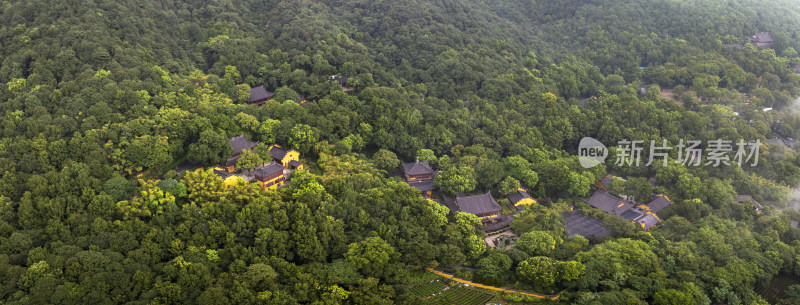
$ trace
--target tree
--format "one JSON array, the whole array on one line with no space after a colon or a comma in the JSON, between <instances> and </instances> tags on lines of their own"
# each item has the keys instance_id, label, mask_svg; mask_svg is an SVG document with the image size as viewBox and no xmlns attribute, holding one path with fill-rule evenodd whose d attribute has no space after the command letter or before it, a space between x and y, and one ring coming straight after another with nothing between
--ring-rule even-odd
<instances>
[{"instance_id":1,"label":"tree","mask_svg":"<svg viewBox=\"0 0 800 305\"><path fill-rule=\"evenodd\" d=\"M470 213L462 212L456 212L454 218L455 218L455 222L460 230L464 234L473 234L475 231L475 227L480 226L482 223L476 215Z\"/></svg>"},{"instance_id":2,"label":"tree","mask_svg":"<svg viewBox=\"0 0 800 305\"><path fill-rule=\"evenodd\" d=\"M549 232L541 231L531 231L521 235L516 244L516 247L532 256L548 255L556 246L558 242Z\"/></svg>"},{"instance_id":3,"label":"tree","mask_svg":"<svg viewBox=\"0 0 800 305\"><path fill-rule=\"evenodd\" d=\"M396 252L394 248L385 241L379 237L368 237L362 241L350 244L347 251L344 255L348 262L370 274L377 272L381 272L391 262L399 258L399 253Z\"/></svg>"},{"instance_id":4,"label":"tree","mask_svg":"<svg viewBox=\"0 0 800 305\"><path fill-rule=\"evenodd\" d=\"M483 238L481 238L474 234L470 234L463 241L467 250L467 257L473 259L480 257L486 250L488 246Z\"/></svg>"},{"instance_id":5,"label":"tree","mask_svg":"<svg viewBox=\"0 0 800 305\"><path fill-rule=\"evenodd\" d=\"M702 184L700 178L697 177L689 173L685 173L678 176L678 180L676 186L682 193L685 198L690 199L698 198L701 194L701 188Z\"/></svg>"},{"instance_id":6,"label":"tree","mask_svg":"<svg viewBox=\"0 0 800 305\"><path fill-rule=\"evenodd\" d=\"M395 153L389 150L381 149L373 155L373 162L377 168L387 171L392 172L397 170L400 166L400 161L397 157Z\"/></svg>"},{"instance_id":7,"label":"tree","mask_svg":"<svg viewBox=\"0 0 800 305\"><path fill-rule=\"evenodd\" d=\"M490 188L497 184L503 177L503 164L499 161L492 159L486 159L478 163L475 167L475 174L477 177L477 181L486 188Z\"/></svg>"},{"instance_id":8,"label":"tree","mask_svg":"<svg viewBox=\"0 0 800 305\"><path fill-rule=\"evenodd\" d=\"M622 92L626 83L623 77L615 74L612 74L607 76L603 84L603 85L607 91L613 94L618 94Z\"/></svg>"},{"instance_id":9,"label":"tree","mask_svg":"<svg viewBox=\"0 0 800 305\"><path fill-rule=\"evenodd\" d=\"M435 155L435 154L432 150L428 149L421 149L417 152L416 156L419 161L423 161L423 162L427 161L430 165L434 166L438 164L438 160Z\"/></svg>"},{"instance_id":10,"label":"tree","mask_svg":"<svg viewBox=\"0 0 800 305\"><path fill-rule=\"evenodd\" d=\"M617 176L613 176L609 178L608 192L613 195L618 196L625 193L626 191L626 181L622 178Z\"/></svg>"},{"instance_id":11,"label":"tree","mask_svg":"<svg viewBox=\"0 0 800 305\"><path fill-rule=\"evenodd\" d=\"M629 178L625 186L625 194L634 197L636 201L642 202L646 202L650 200L652 196L652 189L648 179L643 177L633 177Z\"/></svg>"},{"instance_id":12,"label":"tree","mask_svg":"<svg viewBox=\"0 0 800 305\"><path fill-rule=\"evenodd\" d=\"M570 281L579 279L586 271L586 267L579 262L573 261L568 261L566 262L561 262L558 266L559 279L562 281Z\"/></svg>"},{"instance_id":13,"label":"tree","mask_svg":"<svg viewBox=\"0 0 800 305\"><path fill-rule=\"evenodd\" d=\"M151 181L139 180L142 189L139 195L130 200L122 201L117 204L117 212L121 215L123 219L133 219L146 218L163 213L165 209L177 208L175 205L175 197L159 188L158 181Z\"/></svg>"},{"instance_id":14,"label":"tree","mask_svg":"<svg viewBox=\"0 0 800 305\"><path fill-rule=\"evenodd\" d=\"M655 293L653 297L654 303L652 304L659 305L689 305L696 304L695 300L688 295L681 291L673 289L665 289Z\"/></svg>"},{"instance_id":15,"label":"tree","mask_svg":"<svg viewBox=\"0 0 800 305\"><path fill-rule=\"evenodd\" d=\"M308 125L304 124L296 124L291 130L289 140L289 144L295 148L299 151L304 154L308 154L311 150L311 149L317 142L319 138L319 133L315 129Z\"/></svg>"},{"instance_id":16,"label":"tree","mask_svg":"<svg viewBox=\"0 0 800 305\"><path fill-rule=\"evenodd\" d=\"M258 144L257 144L255 148L254 147L253 152L261 158L262 162L262 163L267 162L273 158L270 154L270 146L262 142Z\"/></svg>"},{"instance_id":17,"label":"tree","mask_svg":"<svg viewBox=\"0 0 800 305\"><path fill-rule=\"evenodd\" d=\"M249 171L263 164L265 162L260 155L248 149L242 151L236 165L238 169L243 169Z\"/></svg>"},{"instance_id":18,"label":"tree","mask_svg":"<svg viewBox=\"0 0 800 305\"><path fill-rule=\"evenodd\" d=\"M464 164L458 164L456 165L449 165L441 170L434 179L434 184L445 192L451 195L458 193L468 192L475 189L477 182L475 178L475 171L471 166Z\"/></svg>"},{"instance_id":19,"label":"tree","mask_svg":"<svg viewBox=\"0 0 800 305\"><path fill-rule=\"evenodd\" d=\"M190 162L205 164L213 164L221 162L230 156L233 150L228 139L223 132L211 129L207 129L200 133L198 141L189 145L188 155L187 157Z\"/></svg>"},{"instance_id":20,"label":"tree","mask_svg":"<svg viewBox=\"0 0 800 305\"><path fill-rule=\"evenodd\" d=\"M584 172L583 174L575 172L570 172L568 178L568 194L578 197L585 197L588 193L590 189L591 185L593 181L593 177L590 177L592 173Z\"/></svg>"},{"instance_id":21,"label":"tree","mask_svg":"<svg viewBox=\"0 0 800 305\"><path fill-rule=\"evenodd\" d=\"M262 142L270 144L276 142L276 135L277 129L281 122L277 120L271 119L267 119L260 123L257 133L259 138Z\"/></svg>"},{"instance_id":22,"label":"tree","mask_svg":"<svg viewBox=\"0 0 800 305\"><path fill-rule=\"evenodd\" d=\"M148 135L144 135L133 140L125 150L125 153L128 159L134 163L146 168L167 166L172 161L172 157L169 153L169 146L166 137L159 137Z\"/></svg>"},{"instance_id":23,"label":"tree","mask_svg":"<svg viewBox=\"0 0 800 305\"><path fill-rule=\"evenodd\" d=\"M520 188L520 182L512 177L508 176L500 183L500 193L504 195L506 195L510 193L515 191Z\"/></svg>"},{"instance_id":24,"label":"tree","mask_svg":"<svg viewBox=\"0 0 800 305\"><path fill-rule=\"evenodd\" d=\"M234 116L234 120L237 123L247 136L249 138L256 138L256 134L260 128L260 124L257 118L251 115L246 113L240 112Z\"/></svg>"},{"instance_id":25,"label":"tree","mask_svg":"<svg viewBox=\"0 0 800 305\"><path fill-rule=\"evenodd\" d=\"M538 174L535 171L531 170L526 170L521 173L518 177L518 178L522 184L523 183L526 187L533 189L538 184L539 180Z\"/></svg>"},{"instance_id":26,"label":"tree","mask_svg":"<svg viewBox=\"0 0 800 305\"><path fill-rule=\"evenodd\" d=\"M161 181L158 185L161 189L177 198L182 198L186 197L187 193L187 187L183 183L179 182L174 179L166 179Z\"/></svg>"},{"instance_id":27,"label":"tree","mask_svg":"<svg viewBox=\"0 0 800 305\"><path fill-rule=\"evenodd\" d=\"M540 256L532 257L520 263L517 269L517 273L520 278L526 281L530 282L538 287L547 288L552 287L555 283L557 279L557 262L548 257Z\"/></svg>"},{"instance_id":28,"label":"tree","mask_svg":"<svg viewBox=\"0 0 800 305\"><path fill-rule=\"evenodd\" d=\"M475 272L476 278L485 283L493 285L501 285L504 281L504 279L512 264L512 260L505 254L498 252L491 252L487 257L480 259L476 265L478 270Z\"/></svg>"},{"instance_id":29,"label":"tree","mask_svg":"<svg viewBox=\"0 0 800 305\"><path fill-rule=\"evenodd\" d=\"M282 86L284 87L277 88L274 95L273 99L281 103L286 101L289 100L296 102L300 102L300 95L292 89L286 86Z\"/></svg>"},{"instance_id":30,"label":"tree","mask_svg":"<svg viewBox=\"0 0 800 305\"><path fill-rule=\"evenodd\" d=\"M131 182L124 178L120 176L115 177L110 179L104 183L103 187L103 191L107 194L111 195L114 200L119 201L129 198L133 189Z\"/></svg>"}]
</instances>

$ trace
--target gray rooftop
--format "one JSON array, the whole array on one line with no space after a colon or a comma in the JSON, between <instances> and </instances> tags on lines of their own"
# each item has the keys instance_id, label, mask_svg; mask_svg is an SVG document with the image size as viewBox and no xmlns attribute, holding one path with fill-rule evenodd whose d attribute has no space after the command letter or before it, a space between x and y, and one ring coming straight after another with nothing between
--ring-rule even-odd
<instances>
[{"instance_id":1,"label":"gray rooftop","mask_svg":"<svg viewBox=\"0 0 800 305\"><path fill-rule=\"evenodd\" d=\"M233 150L232 155L236 154L241 153L241 151L246 149L250 149L256 146L258 142L249 141L243 134L239 134L241 135L231 138L229 142Z\"/></svg>"},{"instance_id":2,"label":"gray rooftop","mask_svg":"<svg viewBox=\"0 0 800 305\"><path fill-rule=\"evenodd\" d=\"M225 179L229 177L235 175L226 171L217 170L213 170L213 173L223 179Z\"/></svg>"},{"instance_id":3,"label":"gray rooftop","mask_svg":"<svg viewBox=\"0 0 800 305\"><path fill-rule=\"evenodd\" d=\"M267 91L263 85L251 89L250 92L250 96L247 101L247 103L252 103L261 101L272 98L275 94L272 92Z\"/></svg>"},{"instance_id":4,"label":"gray rooftop","mask_svg":"<svg viewBox=\"0 0 800 305\"><path fill-rule=\"evenodd\" d=\"M640 224L643 224L643 229L648 230L659 223L660 223L660 220L654 215L650 213L648 213L637 219L635 221Z\"/></svg>"},{"instance_id":5,"label":"gray rooftop","mask_svg":"<svg viewBox=\"0 0 800 305\"><path fill-rule=\"evenodd\" d=\"M271 148L269 152L271 157L275 159L282 160L285 156L289 150L276 145Z\"/></svg>"},{"instance_id":6,"label":"gray rooftop","mask_svg":"<svg viewBox=\"0 0 800 305\"><path fill-rule=\"evenodd\" d=\"M648 230L652 227L661 222L654 214L648 212L642 208L636 207L625 212L620 216L628 220L635 222L640 225L643 224L643 229Z\"/></svg>"},{"instance_id":7,"label":"gray rooftop","mask_svg":"<svg viewBox=\"0 0 800 305\"><path fill-rule=\"evenodd\" d=\"M480 226L478 229L487 232L494 232L502 230L508 228L513 220L513 217L508 215L504 215L499 217L499 221L494 222Z\"/></svg>"},{"instance_id":8,"label":"gray rooftop","mask_svg":"<svg viewBox=\"0 0 800 305\"><path fill-rule=\"evenodd\" d=\"M254 176L259 177L268 177L274 175L278 173L282 173L284 169L282 165L275 162L272 162L267 165L263 167L254 170L253 172Z\"/></svg>"},{"instance_id":9,"label":"gray rooftop","mask_svg":"<svg viewBox=\"0 0 800 305\"><path fill-rule=\"evenodd\" d=\"M461 195L457 195L455 201L457 204L459 211L474 214L478 214L496 212L500 211L502 209L489 192L484 194L462 197Z\"/></svg>"},{"instance_id":10,"label":"gray rooftop","mask_svg":"<svg viewBox=\"0 0 800 305\"><path fill-rule=\"evenodd\" d=\"M766 43L773 42L773 38L771 36L768 32L760 32L751 37L751 41L758 42Z\"/></svg>"},{"instance_id":11,"label":"gray rooftop","mask_svg":"<svg viewBox=\"0 0 800 305\"><path fill-rule=\"evenodd\" d=\"M566 228L570 237L577 235L588 237L602 238L606 236L610 235L602 222L590 216L583 214L583 212L577 210L562 214Z\"/></svg>"},{"instance_id":12,"label":"gray rooftop","mask_svg":"<svg viewBox=\"0 0 800 305\"><path fill-rule=\"evenodd\" d=\"M634 204L627 203L621 199L614 196L602 190L599 190L594 192L592 196L589 198L584 199L584 202L596 208L598 208L608 213L619 215L623 214L626 211L633 208Z\"/></svg>"},{"instance_id":13,"label":"gray rooftop","mask_svg":"<svg viewBox=\"0 0 800 305\"><path fill-rule=\"evenodd\" d=\"M407 163L403 163L402 167L405 174L408 175L414 176L418 175L433 174L433 171L427 161L422 161L416 160L415 162Z\"/></svg>"},{"instance_id":14,"label":"gray rooftop","mask_svg":"<svg viewBox=\"0 0 800 305\"><path fill-rule=\"evenodd\" d=\"M434 183L435 182L431 179L427 179L429 180L422 180L406 182L411 186L422 192L431 191L432 191L436 189Z\"/></svg>"},{"instance_id":15,"label":"gray rooftop","mask_svg":"<svg viewBox=\"0 0 800 305\"><path fill-rule=\"evenodd\" d=\"M237 164L238 163L238 159L242 156L241 155L237 155L237 156L226 159L225 165L228 166L233 166Z\"/></svg>"},{"instance_id":16,"label":"gray rooftop","mask_svg":"<svg viewBox=\"0 0 800 305\"><path fill-rule=\"evenodd\" d=\"M649 203L647 205L653 213L657 213L661 210L668 207L672 204L669 199L668 199L663 195L658 195Z\"/></svg>"}]
</instances>

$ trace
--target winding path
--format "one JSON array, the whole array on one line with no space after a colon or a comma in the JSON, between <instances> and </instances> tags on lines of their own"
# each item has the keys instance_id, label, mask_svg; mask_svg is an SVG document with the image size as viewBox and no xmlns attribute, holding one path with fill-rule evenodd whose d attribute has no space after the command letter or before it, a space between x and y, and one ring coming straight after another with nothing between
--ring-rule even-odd
<instances>
[{"instance_id":1,"label":"winding path","mask_svg":"<svg viewBox=\"0 0 800 305\"><path fill-rule=\"evenodd\" d=\"M542 299L547 299L554 300L558 299L563 291L555 295L551 295L515 290L508 289L485 285L471 282L463 279L457 278L450 274L445 273L431 268L426 268L426 270L433 273L460 283L484 289L486 289L508 293L516 293L524 295L531 296Z\"/></svg>"}]
</instances>

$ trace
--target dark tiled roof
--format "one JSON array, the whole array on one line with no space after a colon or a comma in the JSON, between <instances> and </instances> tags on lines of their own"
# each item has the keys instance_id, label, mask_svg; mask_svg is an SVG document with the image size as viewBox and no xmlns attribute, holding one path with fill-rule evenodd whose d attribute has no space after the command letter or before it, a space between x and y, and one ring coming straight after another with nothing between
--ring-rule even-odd
<instances>
[{"instance_id":1,"label":"dark tiled roof","mask_svg":"<svg viewBox=\"0 0 800 305\"><path fill-rule=\"evenodd\" d=\"M443 205L447 207L451 210L452 213L454 213L458 211L458 207L455 203L455 199L450 197L444 197L444 201Z\"/></svg>"},{"instance_id":2,"label":"dark tiled roof","mask_svg":"<svg viewBox=\"0 0 800 305\"><path fill-rule=\"evenodd\" d=\"M593 237L601 238L610 235L603 223L596 219L587 215L583 214L583 212L577 210L562 214L566 228L570 237L577 235L588 237L595 236Z\"/></svg>"},{"instance_id":3,"label":"dark tiled roof","mask_svg":"<svg viewBox=\"0 0 800 305\"><path fill-rule=\"evenodd\" d=\"M765 142L768 144L780 146L787 147L788 145L781 139L776 137L774 138L769 139Z\"/></svg>"},{"instance_id":4,"label":"dark tiled roof","mask_svg":"<svg viewBox=\"0 0 800 305\"><path fill-rule=\"evenodd\" d=\"M188 161L184 161L175 168L173 169L179 174L185 171L191 171L204 166L202 164L194 163Z\"/></svg>"},{"instance_id":5,"label":"dark tiled roof","mask_svg":"<svg viewBox=\"0 0 800 305\"><path fill-rule=\"evenodd\" d=\"M343 76L338 76L334 75L334 76L329 77L329 81L334 81L338 82L341 86L345 86L346 85L348 80L349 80L349 77Z\"/></svg>"},{"instance_id":6,"label":"dark tiled roof","mask_svg":"<svg viewBox=\"0 0 800 305\"><path fill-rule=\"evenodd\" d=\"M247 103L252 103L261 101L272 98L275 94L272 92L267 91L264 86L257 86L259 87L252 88L250 91L250 96L247 101Z\"/></svg>"},{"instance_id":7,"label":"dark tiled roof","mask_svg":"<svg viewBox=\"0 0 800 305\"><path fill-rule=\"evenodd\" d=\"M226 171L218 170L213 170L213 173L223 179L223 180L229 177L235 175Z\"/></svg>"},{"instance_id":8,"label":"dark tiled roof","mask_svg":"<svg viewBox=\"0 0 800 305\"><path fill-rule=\"evenodd\" d=\"M268 177L276 174L280 172L281 173L283 172L284 168L282 165L274 162L272 162L266 166L257 169L253 171L253 174L257 177Z\"/></svg>"},{"instance_id":9,"label":"dark tiled roof","mask_svg":"<svg viewBox=\"0 0 800 305\"><path fill-rule=\"evenodd\" d=\"M653 226L661 222L656 215L642 208L636 207L625 212L620 216L626 219L637 223L638 224L644 224L643 227L646 230L650 229Z\"/></svg>"},{"instance_id":10,"label":"dark tiled roof","mask_svg":"<svg viewBox=\"0 0 800 305\"><path fill-rule=\"evenodd\" d=\"M648 213L646 214L645 214L641 217L635 220L636 222L640 224L644 224L643 227L646 230L648 230L657 224L661 222L660 221L654 214Z\"/></svg>"},{"instance_id":11,"label":"dark tiled roof","mask_svg":"<svg viewBox=\"0 0 800 305\"><path fill-rule=\"evenodd\" d=\"M726 47L735 48L741 51L742 50L743 50L744 45L741 43L728 43L730 44L725 44L722 46Z\"/></svg>"},{"instance_id":12,"label":"dark tiled roof","mask_svg":"<svg viewBox=\"0 0 800 305\"><path fill-rule=\"evenodd\" d=\"M668 207L672 204L671 202L666 196L662 195L657 195L655 199L654 199L649 203L646 205L649 207L650 211L654 213L658 213L661 210Z\"/></svg>"},{"instance_id":13,"label":"dark tiled roof","mask_svg":"<svg viewBox=\"0 0 800 305\"><path fill-rule=\"evenodd\" d=\"M610 174L608 174L606 175L600 179L600 182L607 190L610 186L611 177L614 177Z\"/></svg>"},{"instance_id":14,"label":"dark tiled roof","mask_svg":"<svg viewBox=\"0 0 800 305\"><path fill-rule=\"evenodd\" d=\"M508 215L504 215L499 217L499 221L483 225L477 229L487 232L494 232L502 230L509 228L514 218Z\"/></svg>"},{"instance_id":15,"label":"dark tiled roof","mask_svg":"<svg viewBox=\"0 0 800 305\"><path fill-rule=\"evenodd\" d=\"M597 190L591 197L583 200L588 204L596 208L598 208L608 213L619 215L632 208L634 204L626 203L621 199L609 194L601 190Z\"/></svg>"},{"instance_id":16,"label":"dark tiled roof","mask_svg":"<svg viewBox=\"0 0 800 305\"><path fill-rule=\"evenodd\" d=\"M619 216L623 217L627 220L634 221L643 215L644 213L640 211L637 209L633 209L626 211Z\"/></svg>"},{"instance_id":17,"label":"dark tiled roof","mask_svg":"<svg viewBox=\"0 0 800 305\"><path fill-rule=\"evenodd\" d=\"M464 197L457 195L455 200L458 206L459 211L474 214L479 214L486 213L497 212L501 210L500 206L491 195L488 191L487 193L483 194Z\"/></svg>"},{"instance_id":18,"label":"dark tiled roof","mask_svg":"<svg viewBox=\"0 0 800 305\"><path fill-rule=\"evenodd\" d=\"M751 41L758 42L766 43L773 42L773 40L771 36L768 32L760 32L751 37Z\"/></svg>"},{"instance_id":19,"label":"dark tiled roof","mask_svg":"<svg viewBox=\"0 0 800 305\"><path fill-rule=\"evenodd\" d=\"M258 143L259 142L254 142L247 140L247 138L242 134L239 135L230 139L230 144L233 150L232 155L239 153L243 150L248 149L255 147Z\"/></svg>"},{"instance_id":20,"label":"dark tiled roof","mask_svg":"<svg viewBox=\"0 0 800 305\"><path fill-rule=\"evenodd\" d=\"M295 168L300 166L304 164L303 163L295 160L293 160L288 163L288 164L293 167L295 167Z\"/></svg>"},{"instance_id":21,"label":"dark tiled roof","mask_svg":"<svg viewBox=\"0 0 800 305\"><path fill-rule=\"evenodd\" d=\"M427 179L429 180L422 180L407 182L410 186L415 188L421 192L432 191L436 189L434 183L435 182L431 179Z\"/></svg>"},{"instance_id":22,"label":"dark tiled roof","mask_svg":"<svg viewBox=\"0 0 800 305\"><path fill-rule=\"evenodd\" d=\"M508 194L507 197L511 203L515 205L516 204L522 200L528 198L532 198L527 192L520 190L516 191Z\"/></svg>"},{"instance_id":23,"label":"dark tiled roof","mask_svg":"<svg viewBox=\"0 0 800 305\"><path fill-rule=\"evenodd\" d=\"M242 156L240 155L226 159L226 161L225 165L228 166L233 166L237 164L238 163L238 159Z\"/></svg>"},{"instance_id":24,"label":"dark tiled roof","mask_svg":"<svg viewBox=\"0 0 800 305\"><path fill-rule=\"evenodd\" d=\"M750 195L738 195L736 199L737 203L749 202L753 204L754 208L761 209L763 209L763 206L758 202Z\"/></svg>"},{"instance_id":25,"label":"dark tiled roof","mask_svg":"<svg viewBox=\"0 0 800 305\"><path fill-rule=\"evenodd\" d=\"M283 148L276 145L275 145L270 149L270 153L269 151L271 157L278 160L282 160L285 156L289 150Z\"/></svg>"},{"instance_id":26,"label":"dark tiled roof","mask_svg":"<svg viewBox=\"0 0 800 305\"><path fill-rule=\"evenodd\" d=\"M416 160L415 162L407 163L403 163L403 170L406 175L412 175L412 176L428 174L433 174L433 171L427 161L422 161Z\"/></svg>"}]
</instances>

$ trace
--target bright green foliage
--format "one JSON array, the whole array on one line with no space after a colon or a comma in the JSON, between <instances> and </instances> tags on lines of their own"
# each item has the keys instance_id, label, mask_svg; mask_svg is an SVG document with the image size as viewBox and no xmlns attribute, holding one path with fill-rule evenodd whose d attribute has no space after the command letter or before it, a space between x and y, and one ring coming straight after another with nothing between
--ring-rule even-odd
<instances>
[{"instance_id":1,"label":"bright green foliage","mask_svg":"<svg viewBox=\"0 0 800 305\"><path fill-rule=\"evenodd\" d=\"M348 262L368 273L372 273L383 272L389 263L398 259L401 255L396 252L394 248L379 237L369 237L360 242L350 244L347 251L344 255Z\"/></svg>"},{"instance_id":2,"label":"bright green foliage","mask_svg":"<svg viewBox=\"0 0 800 305\"><path fill-rule=\"evenodd\" d=\"M414 304L422 302L408 289L419 266L453 269L474 281L548 293L566 292L559 301L580 304L766 304L754 289L798 270L800 231L790 226L799 216L789 209L794 187L800 184L800 158L795 150L772 144L762 146L758 166L691 166L657 160L650 166L614 166L620 152L612 147L622 139L643 141L646 161L650 140L675 146L681 140L800 139L800 115L793 107L800 92L798 7L790 0L686 1L336 1L281 1L266 5L256 1L140 1L130 6L108 1L5 1L0 6L0 265L0 299L9 304L197 303L202 304ZM513 216L512 230L525 237L512 250L489 250L475 216L454 215L396 178L401 162L419 157L441 170L433 200L459 192L491 193L504 205L503 194L519 184L542 201ZM210 170L231 156L230 138L243 133L251 140L300 150L307 170L294 172L291 183L276 191L263 191L255 182L227 186ZM630 182L611 191L646 201L651 193L666 193L675 204L657 213L663 222L646 232L628 220L589 207L580 200L595 190L590 185L610 171ZM567 237L563 215L570 205L605 224L611 235L604 239ZM376 237L396 253L383 265L357 267L345 258L351 246L367 250ZM574 153L582 137L594 137L611 148L606 165L583 169ZM460 286L428 301L450 304L501 302L496 295ZM251 86L276 91L274 99L261 106L245 105ZM769 31L774 40L772 48L757 48L746 39L757 31ZM758 215L750 203L734 202L745 193L767 207ZM775 304L797 304L794 288ZM205 170L183 171L176 160L186 160ZM345 88L328 80L331 75L348 76ZM271 159L263 144L255 152L264 160ZM510 294L509 303L535 302ZM139 178L147 181L138 188L130 182ZM654 176L656 189L645 185Z\"/></svg>"},{"instance_id":3,"label":"bright green foliage","mask_svg":"<svg viewBox=\"0 0 800 305\"><path fill-rule=\"evenodd\" d=\"M175 197L171 194L166 192L158 187L158 181L151 181L139 180L142 189L139 195L130 200L124 201L120 201L117 205L117 212L123 219L131 219L146 218L163 213L165 208L170 208L175 205Z\"/></svg>"},{"instance_id":4,"label":"bright green foliage","mask_svg":"<svg viewBox=\"0 0 800 305\"><path fill-rule=\"evenodd\" d=\"M519 277L539 287L550 287L556 282L558 275L557 266L557 262L548 257L536 256L537 257L532 257L520 263L516 270Z\"/></svg>"},{"instance_id":5,"label":"bright green foliage","mask_svg":"<svg viewBox=\"0 0 800 305\"><path fill-rule=\"evenodd\" d=\"M657 292L654 296L654 305L690 305L695 304L695 301L688 295L678 290L672 289L666 289Z\"/></svg>"},{"instance_id":6,"label":"bright green foliage","mask_svg":"<svg viewBox=\"0 0 800 305\"><path fill-rule=\"evenodd\" d=\"M318 140L318 132L308 125L300 124L295 126L290 130L289 144L294 147L299 151L304 154L309 153Z\"/></svg>"},{"instance_id":7,"label":"bright green foliage","mask_svg":"<svg viewBox=\"0 0 800 305\"><path fill-rule=\"evenodd\" d=\"M176 197L177 198L181 198L186 197L187 193L187 186L182 183L173 179L166 179L159 182L158 185L161 189Z\"/></svg>"},{"instance_id":8,"label":"bright green foliage","mask_svg":"<svg viewBox=\"0 0 800 305\"><path fill-rule=\"evenodd\" d=\"M249 171L263 164L264 162L261 155L251 150L245 150L241 152L241 156L237 161L237 169L245 170Z\"/></svg>"},{"instance_id":9,"label":"bright green foliage","mask_svg":"<svg viewBox=\"0 0 800 305\"><path fill-rule=\"evenodd\" d=\"M462 193L471 191L475 188L477 183L475 175L475 171L471 166L464 164L453 164L445 167L439 172L434 181L435 185L440 188L445 192L452 195L456 193Z\"/></svg>"},{"instance_id":10,"label":"bright green foliage","mask_svg":"<svg viewBox=\"0 0 800 305\"><path fill-rule=\"evenodd\" d=\"M580 278L585 273L586 269L584 265L578 262L574 261L569 261L567 262L563 262L559 264L559 278L563 281L567 281L576 280Z\"/></svg>"},{"instance_id":11,"label":"bright green foliage","mask_svg":"<svg viewBox=\"0 0 800 305\"><path fill-rule=\"evenodd\" d=\"M553 237L551 233L543 231L531 231L521 235L516 244L519 249L532 256L543 256L549 254L556 246L560 241Z\"/></svg>"},{"instance_id":12,"label":"bright green foliage","mask_svg":"<svg viewBox=\"0 0 800 305\"><path fill-rule=\"evenodd\" d=\"M455 215L455 222L462 233L466 234L474 232L475 227L481 225L481 222L476 215L468 213L462 212L456 212Z\"/></svg>"},{"instance_id":13,"label":"bright green foliage","mask_svg":"<svg viewBox=\"0 0 800 305\"><path fill-rule=\"evenodd\" d=\"M500 184L499 188L501 194L508 194L520 188L520 184L519 181L509 176L504 179Z\"/></svg>"},{"instance_id":14,"label":"bright green foliage","mask_svg":"<svg viewBox=\"0 0 800 305\"><path fill-rule=\"evenodd\" d=\"M568 193L577 197L583 197L587 195L590 189L591 184L593 183L593 179L591 174L587 172L582 173L571 172L568 177Z\"/></svg>"},{"instance_id":15,"label":"bright green foliage","mask_svg":"<svg viewBox=\"0 0 800 305\"><path fill-rule=\"evenodd\" d=\"M435 154L432 150L428 149L421 149L417 152L416 156L419 161L425 161L429 162L429 164L434 166L438 164L438 160L435 155Z\"/></svg>"},{"instance_id":16,"label":"bright green foliage","mask_svg":"<svg viewBox=\"0 0 800 305\"><path fill-rule=\"evenodd\" d=\"M260 140L268 145L274 143L276 140L276 134L278 131L277 129L280 124L280 121L272 119L268 119L261 122L258 128L257 132Z\"/></svg>"}]
</instances>

